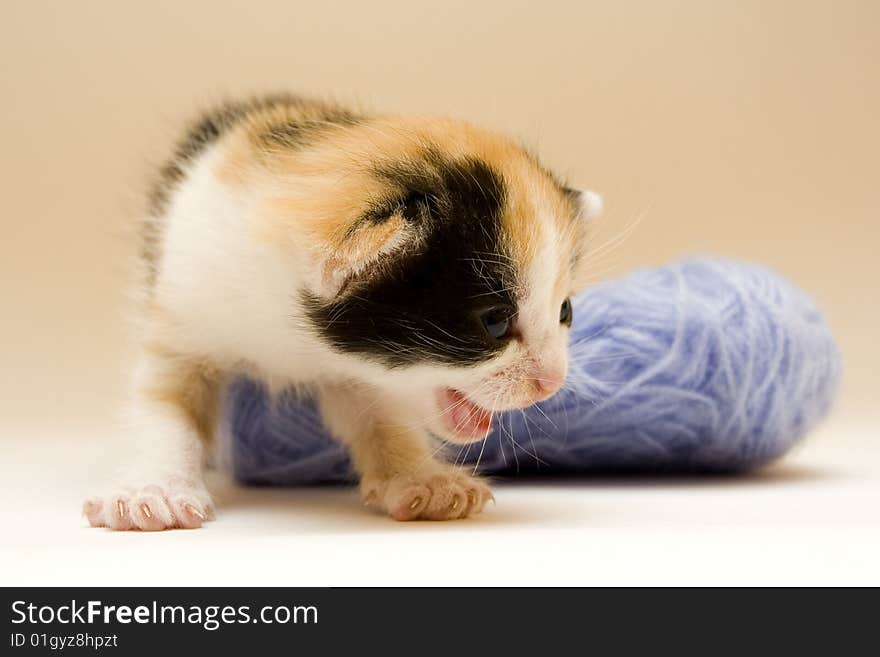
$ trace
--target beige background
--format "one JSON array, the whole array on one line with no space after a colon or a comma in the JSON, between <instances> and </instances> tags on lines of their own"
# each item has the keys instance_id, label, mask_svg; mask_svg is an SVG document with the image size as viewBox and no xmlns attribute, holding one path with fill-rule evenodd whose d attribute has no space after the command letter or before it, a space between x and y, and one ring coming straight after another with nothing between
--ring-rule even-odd
<instances>
[{"instance_id":1,"label":"beige background","mask_svg":"<svg viewBox=\"0 0 880 657\"><path fill-rule=\"evenodd\" d=\"M878 439L878 248L880 244L880 1L638 0L492 2L387 0L342 3L291 1L0 1L0 528L0 585L79 585L674 584L880 584L880 443ZM609 208L597 241L630 235L596 266L597 274L610 275L698 251L755 259L780 269L818 298L843 346L847 372L836 413L801 448L771 468L739 478L582 478L575 481L516 482L494 487L498 506L464 523L398 523L363 511L354 489L244 490L212 472L209 484L219 508L219 519L196 532L112 533L88 528L78 512L81 499L100 490L123 445L113 420L125 388L127 363L126 312L133 246L129 233L152 167L164 157L180 123L198 107L228 94L281 88L331 95L381 109L454 114L521 136L575 183L603 191Z\"/></svg>"},{"instance_id":2,"label":"beige background","mask_svg":"<svg viewBox=\"0 0 880 657\"><path fill-rule=\"evenodd\" d=\"M783 271L818 298L842 344L847 372L837 418L870 423L877 409L880 206L880 2L535 1L482 3L471 0L350 2L57 2L1 0L0 7L0 313L0 428L4 437L107 429L125 386L126 309L132 247L127 230L137 212L151 166L163 158L180 122L200 106L226 94L282 88L352 100L380 109L453 114L520 136L574 182L603 191L609 209L599 239L614 238L644 212L644 218L612 256L597 264L597 273L610 274L699 251L760 260Z\"/></svg>"}]
</instances>

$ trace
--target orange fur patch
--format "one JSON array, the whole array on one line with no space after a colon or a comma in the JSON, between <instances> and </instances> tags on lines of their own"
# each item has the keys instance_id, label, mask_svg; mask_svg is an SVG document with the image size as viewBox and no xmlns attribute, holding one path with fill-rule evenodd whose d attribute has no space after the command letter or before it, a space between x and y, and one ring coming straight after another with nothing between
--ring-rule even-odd
<instances>
[{"instance_id":1,"label":"orange fur patch","mask_svg":"<svg viewBox=\"0 0 880 657\"><path fill-rule=\"evenodd\" d=\"M367 209L394 191L374 172L378 164L405 161L418 162L421 152L430 147L451 159L468 158L482 161L502 177L507 195L502 221L503 237L510 255L521 269L527 268L536 256L542 231L552 231L562 259L572 259L572 227L577 210L557 182L529 153L509 138L474 127L469 123L444 118L392 116L365 117L356 123L322 123L319 117L329 109L323 105L316 110L307 107L273 108L250 117L224 141L224 150L217 174L231 185L255 185L260 189L255 198L263 199L252 229L259 239L276 244L313 244L318 260L330 254L344 262L360 262L364 254L380 250L402 226L398 221L356 232L352 230ZM279 121L315 121L300 143L288 145L267 143L265 136Z\"/></svg>"}]
</instances>

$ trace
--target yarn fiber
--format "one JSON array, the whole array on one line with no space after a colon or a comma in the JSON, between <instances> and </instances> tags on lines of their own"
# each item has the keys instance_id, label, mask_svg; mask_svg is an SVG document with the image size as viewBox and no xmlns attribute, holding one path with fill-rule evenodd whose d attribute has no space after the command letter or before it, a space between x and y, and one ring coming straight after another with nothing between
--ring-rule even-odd
<instances>
[{"instance_id":1,"label":"yarn fiber","mask_svg":"<svg viewBox=\"0 0 880 657\"><path fill-rule=\"evenodd\" d=\"M779 275L759 265L701 256L653 269L641 270L598 286L573 299L574 317L570 345L569 375L562 392L535 407L496 415L493 431L484 443L448 449L450 458L496 476L618 470L657 471L740 471L764 465L788 451L829 411L840 377L840 355L834 339L811 298ZM284 485L352 481L353 473L345 448L326 433L313 402L286 393L272 403L259 383L242 378L228 388L227 428L231 438L233 468L237 478L246 483Z\"/></svg>"}]
</instances>

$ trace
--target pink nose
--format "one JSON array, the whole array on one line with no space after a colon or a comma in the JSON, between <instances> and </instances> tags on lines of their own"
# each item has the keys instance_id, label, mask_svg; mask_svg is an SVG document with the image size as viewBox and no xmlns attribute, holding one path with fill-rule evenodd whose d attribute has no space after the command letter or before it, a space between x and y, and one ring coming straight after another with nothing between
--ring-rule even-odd
<instances>
[{"instance_id":1,"label":"pink nose","mask_svg":"<svg viewBox=\"0 0 880 657\"><path fill-rule=\"evenodd\" d=\"M563 385L565 378L564 373L558 372L544 371L535 376L533 379L537 394L536 396L538 401L548 398L557 392Z\"/></svg>"}]
</instances>

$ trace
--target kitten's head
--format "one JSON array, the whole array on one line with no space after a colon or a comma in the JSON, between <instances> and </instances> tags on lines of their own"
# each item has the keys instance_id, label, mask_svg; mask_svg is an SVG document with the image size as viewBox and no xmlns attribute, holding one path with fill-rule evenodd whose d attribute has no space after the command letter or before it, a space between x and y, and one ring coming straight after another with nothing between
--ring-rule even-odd
<instances>
[{"instance_id":1,"label":"kitten's head","mask_svg":"<svg viewBox=\"0 0 880 657\"><path fill-rule=\"evenodd\" d=\"M316 246L313 281L301 295L313 330L331 349L352 359L353 371L371 371L374 385L393 389L434 432L458 443L484 438L494 411L524 407L553 395L565 381L572 309L569 297L583 285L586 223L601 207L599 196L567 189L528 153L508 139L454 121L392 118L340 126L285 165L290 185L272 210L296 214L301 239Z\"/></svg>"}]
</instances>

